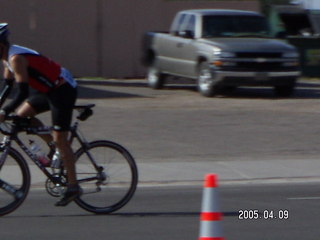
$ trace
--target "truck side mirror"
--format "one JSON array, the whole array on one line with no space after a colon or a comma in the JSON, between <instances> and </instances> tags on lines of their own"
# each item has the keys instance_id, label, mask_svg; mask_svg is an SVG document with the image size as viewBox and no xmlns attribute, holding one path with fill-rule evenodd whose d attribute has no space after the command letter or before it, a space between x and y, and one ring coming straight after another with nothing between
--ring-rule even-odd
<instances>
[{"instance_id":1,"label":"truck side mirror","mask_svg":"<svg viewBox=\"0 0 320 240\"><path fill-rule=\"evenodd\" d=\"M179 34L180 37L192 39L194 38L194 32L190 30L186 30L184 31L180 31Z\"/></svg>"},{"instance_id":2,"label":"truck side mirror","mask_svg":"<svg viewBox=\"0 0 320 240\"><path fill-rule=\"evenodd\" d=\"M287 35L286 31L282 31L278 32L275 36L275 37L280 39L284 39L288 36Z\"/></svg>"}]
</instances>

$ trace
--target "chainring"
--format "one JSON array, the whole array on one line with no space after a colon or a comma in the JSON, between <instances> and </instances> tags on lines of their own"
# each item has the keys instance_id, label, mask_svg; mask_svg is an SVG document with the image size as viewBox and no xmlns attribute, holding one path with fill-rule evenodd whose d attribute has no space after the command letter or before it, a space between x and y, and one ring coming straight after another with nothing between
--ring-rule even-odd
<instances>
[{"instance_id":1,"label":"chainring","mask_svg":"<svg viewBox=\"0 0 320 240\"><path fill-rule=\"evenodd\" d=\"M66 188L65 184L59 184L53 183L51 179L48 178L45 184L46 190L51 196L55 197L59 197L63 196L64 193ZM66 177L63 175L58 174L54 174L53 177L58 178L64 183L66 183Z\"/></svg>"}]
</instances>

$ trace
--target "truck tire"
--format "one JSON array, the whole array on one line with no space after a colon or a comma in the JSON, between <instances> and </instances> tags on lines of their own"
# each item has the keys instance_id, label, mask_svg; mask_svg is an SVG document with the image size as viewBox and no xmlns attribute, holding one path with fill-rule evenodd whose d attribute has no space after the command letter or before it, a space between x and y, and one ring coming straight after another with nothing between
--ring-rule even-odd
<instances>
[{"instance_id":1,"label":"truck tire","mask_svg":"<svg viewBox=\"0 0 320 240\"><path fill-rule=\"evenodd\" d=\"M154 65L149 66L147 75L147 79L149 87L153 88L154 89L159 89L163 88L165 81L165 74L161 73L157 67L156 68L156 64L152 64Z\"/></svg>"},{"instance_id":2,"label":"truck tire","mask_svg":"<svg viewBox=\"0 0 320 240\"><path fill-rule=\"evenodd\" d=\"M209 64L206 62L202 62L199 67L198 77L197 82L197 86L198 90L202 95L207 97L211 97L215 95L215 91L216 89L211 71L210 72Z\"/></svg>"}]
</instances>

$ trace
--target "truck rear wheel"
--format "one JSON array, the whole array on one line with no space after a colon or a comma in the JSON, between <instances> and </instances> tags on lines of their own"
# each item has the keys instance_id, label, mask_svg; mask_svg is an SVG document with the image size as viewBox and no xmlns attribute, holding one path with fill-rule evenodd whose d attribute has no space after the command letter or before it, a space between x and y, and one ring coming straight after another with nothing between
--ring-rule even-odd
<instances>
[{"instance_id":1,"label":"truck rear wheel","mask_svg":"<svg viewBox=\"0 0 320 240\"><path fill-rule=\"evenodd\" d=\"M212 74L210 70L209 64L206 62L204 62L200 64L197 82L198 91L204 96L209 97L211 97L215 95L215 87Z\"/></svg>"},{"instance_id":2,"label":"truck rear wheel","mask_svg":"<svg viewBox=\"0 0 320 240\"><path fill-rule=\"evenodd\" d=\"M157 67L153 64L148 68L147 79L149 87L153 88L154 89L159 89L163 88L165 81L165 74L161 73Z\"/></svg>"}]
</instances>

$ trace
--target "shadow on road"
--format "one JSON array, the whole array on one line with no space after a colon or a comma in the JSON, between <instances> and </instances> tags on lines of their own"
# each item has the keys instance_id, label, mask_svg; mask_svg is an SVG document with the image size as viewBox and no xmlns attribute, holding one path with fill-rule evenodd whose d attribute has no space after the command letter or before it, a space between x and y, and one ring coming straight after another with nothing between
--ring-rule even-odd
<instances>
[{"instance_id":1,"label":"shadow on road","mask_svg":"<svg viewBox=\"0 0 320 240\"><path fill-rule=\"evenodd\" d=\"M106 80L108 81L102 80L78 80L78 83L81 85L95 85L104 86L125 87L147 87L147 83L145 80L144 82L127 79L128 80Z\"/></svg>"},{"instance_id":2,"label":"shadow on road","mask_svg":"<svg viewBox=\"0 0 320 240\"><path fill-rule=\"evenodd\" d=\"M139 80L79 80L79 98L90 98L94 99L113 98L131 98L146 97L141 95L122 91L121 90L117 91L107 90L108 86L112 87L134 88L148 88L147 82ZM278 99L280 98L275 95L272 87L239 87L232 90L228 89L221 92L214 97L227 98L252 99ZM316 99L320 98L320 82L298 82L293 96L286 98L289 99ZM167 83L163 88L170 91L182 90L196 92L197 88L193 80L183 79L179 80L173 79L169 79ZM101 86L101 88L97 88L97 86ZM283 96L280 99L285 99Z\"/></svg>"},{"instance_id":3,"label":"shadow on road","mask_svg":"<svg viewBox=\"0 0 320 240\"><path fill-rule=\"evenodd\" d=\"M101 214L95 216L105 216L107 215L111 217L113 216L126 217L189 217L200 216L200 212L119 212L121 213ZM59 214L29 215L13 216L9 215L4 217L5 218L18 218L16 219L23 218L56 218L77 217L91 217L96 215L94 214L87 213L79 214L67 214L67 212L64 216L64 214ZM223 212L223 216L226 217L238 217L239 213L237 212Z\"/></svg>"},{"instance_id":4,"label":"shadow on road","mask_svg":"<svg viewBox=\"0 0 320 240\"><path fill-rule=\"evenodd\" d=\"M163 216L167 217L188 216L200 216L200 212L145 212L146 213L142 212L138 213L116 213L110 214L114 216L134 217L138 216L139 217L150 217ZM237 212L223 212L223 216L226 217L238 217L239 213Z\"/></svg>"},{"instance_id":5,"label":"shadow on road","mask_svg":"<svg viewBox=\"0 0 320 240\"><path fill-rule=\"evenodd\" d=\"M219 92L213 99L217 97L224 98L228 98L251 99L287 99L316 99L320 98L320 83L307 83L298 83L295 90L293 95L289 97L278 97L275 95L272 87L240 87L232 89L226 89ZM182 90L197 91L195 84L191 84L187 85L183 84L180 85L176 84L170 84L165 86L165 90Z\"/></svg>"},{"instance_id":6,"label":"shadow on road","mask_svg":"<svg viewBox=\"0 0 320 240\"><path fill-rule=\"evenodd\" d=\"M135 94L133 94L122 92L118 92L101 89L96 89L88 87L83 85L79 85L78 90L78 98L100 99L107 98L134 98L143 97L143 96Z\"/></svg>"}]
</instances>

